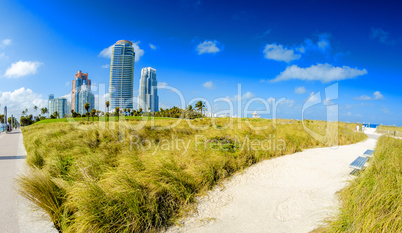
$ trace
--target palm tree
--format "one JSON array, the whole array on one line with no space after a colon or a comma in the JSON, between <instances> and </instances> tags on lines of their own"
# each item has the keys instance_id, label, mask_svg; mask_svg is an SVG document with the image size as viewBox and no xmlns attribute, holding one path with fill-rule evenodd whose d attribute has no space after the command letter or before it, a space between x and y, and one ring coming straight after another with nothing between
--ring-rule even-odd
<instances>
[{"instance_id":1,"label":"palm tree","mask_svg":"<svg viewBox=\"0 0 402 233\"><path fill-rule=\"evenodd\" d=\"M36 116L37 112L38 107L36 106L34 106L35 114Z\"/></svg>"},{"instance_id":2,"label":"palm tree","mask_svg":"<svg viewBox=\"0 0 402 233\"><path fill-rule=\"evenodd\" d=\"M116 112L117 119L119 119L120 109L121 108L117 107L115 109L115 114Z\"/></svg>"},{"instance_id":3,"label":"palm tree","mask_svg":"<svg viewBox=\"0 0 402 233\"><path fill-rule=\"evenodd\" d=\"M203 103L202 101L198 101L195 105L195 108L199 110L200 112L201 110L201 114L202 116L202 111L205 110L206 110L205 107L205 102Z\"/></svg>"},{"instance_id":4,"label":"palm tree","mask_svg":"<svg viewBox=\"0 0 402 233\"><path fill-rule=\"evenodd\" d=\"M105 104L107 109L108 114L109 112L110 100L109 102L108 100ZM107 120L109 120L109 118L108 116ZM109 117L109 113L108 115Z\"/></svg>"},{"instance_id":5,"label":"palm tree","mask_svg":"<svg viewBox=\"0 0 402 233\"><path fill-rule=\"evenodd\" d=\"M86 110L88 118L88 122L89 120L89 115L88 110L89 112L90 104L89 103L85 103L84 107Z\"/></svg>"},{"instance_id":6,"label":"palm tree","mask_svg":"<svg viewBox=\"0 0 402 233\"><path fill-rule=\"evenodd\" d=\"M91 117L92 116L94 122L94 117L96 114L96 110L94 109L92 109L90 113Z\"/></svg>"},{"instance_id":7,"label":"palm tree","mask_svg":"<svg viewBox=\"0 0 402 233\"><path fill-rule=\"evenodd\" d=\"M42 115L46 114L47 112L48 114L48 109L46 108L42 108L41 111Z\"/></svg>"},{"instance_id":8,"label":"palm tree","mask_svg":"<svg viewBox=\"0 0 402 233\"><path fill-rule=\"evenodd\" d=\"M23 110L22 113L22 115L25 115L25 110Z\"/></svg>"}]
</instances>

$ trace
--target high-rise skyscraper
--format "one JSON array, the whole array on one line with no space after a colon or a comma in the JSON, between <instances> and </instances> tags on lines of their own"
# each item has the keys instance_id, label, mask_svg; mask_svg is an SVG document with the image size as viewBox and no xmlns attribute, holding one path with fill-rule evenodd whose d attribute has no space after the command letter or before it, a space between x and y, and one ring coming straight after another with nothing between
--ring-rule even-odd
<instances>
[{"instance_id":1,"label":"high-rise skyscraper","mask_svg":"<svg viewBox=\"0 0 402 233\"><path fill-rule=\"evenodd\" d=\"M67 113L68 115L67 108L67 99L65 98L54 98L54 96L52 93L50 96L49 94L49 99L48 104L49 114L52 115L56 112L58 113L59 117L59 118L63 118Z\"/></svg>"},{"instance_id":2,"label":"high-rise skyscraper","mask_svg":"<svg viewBox=\"0 0 402 233\"><path fill-rule=\"evenodd\" d=\"M81 102L79 96L80 92L85 89L86 90L90 92L91 90L91 81L88 77L88 73L82 73L82 71L78 71L75 75L75 77L73 81L72 82L72 92L71 99L72 97L71 105L71 109L80 114L84 113L79 110L80 102ZM91 110L94 106L94 102L92 103L88 102L90 104Z\"/></svg>"},{"instance_id":3,"label":"high-rise skyscraper","mask_svg":"<svg viewBox=\"0 0 402 233\"><path fill-rule=\"evenodd\" d=\"M142 68L141 75L139 93L138 102L139 100L139 108L142 108L144 112L150 111L151 112L155 112L159 111L159 101L157 89L156 71L155 69L150 67Z\"/></svg>"},{"instance_id":4,"label":"high-rise skyscraper","mask_svg":"<svg viewBox=\"0 0 402 233\"><path fill-rule=\"evenodd\" d=\"M110 109L113 111L117 106L121 109L126 108L133 109L133 94L134 68L135 54L134 49L131 42L126 40L119 40L112 48L112 54L110 70L109 99L110 97Z\"/></svg>"},{"instance_id":5,"label":"high-rise skyscraper","mask_svg":"<svg viewBox=\"0 0 402 233\"><path fill-rule=\"evenodd\" d=\"M80 115L87 113L85 106L86 103L89 103L90 108L89 106L88 112L90 112L95 106L95 98L93 93L85 87L84 87L79 91L78 96L79 101L78 102L77 111L75 112L82 114Z\"/></svg>"}]
</instances>

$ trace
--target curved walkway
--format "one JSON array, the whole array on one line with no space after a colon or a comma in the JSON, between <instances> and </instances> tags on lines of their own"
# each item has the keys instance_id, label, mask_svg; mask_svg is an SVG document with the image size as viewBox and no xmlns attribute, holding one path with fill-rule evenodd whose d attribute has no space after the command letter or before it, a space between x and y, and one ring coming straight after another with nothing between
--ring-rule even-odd
<instances>
[{"instance_id":1,"label":"curved walkway","mask_svg":"<svg viewBox=\"0 0 402 233\"><path fill-rule=\"evenodd\" d=\"M180 225L169 228L166 232L248 232L279 232L294 233L309 232L317 228L325 218L336 213L338 205L336 193L344 187L353 176L348 174L353 170L348 166L357 156L361 155L368 149L374 149L379 135L370 130L366 131L369 137L366 141L355 144L342 146L335 148L320 148L310 149L297 153L263 161L234 176L224 183L224 187L217 187L206 195L198 200L197 212L183 221Z\"/></svg>"},{"instance_id":2,"label":"curved walkway","mask_svg":"<svg viewBox=\"0 0 402 233\"><path fill-rule=\"evenodd\" d=\"M39 211L35 211L30 203L19 195L16 190L15 178L25 170L25 162L26 152L23 143L23 139L21 131L19 129L7 134L4 133L0 135L0 232L15 233L46 233L57 232L50 221L46 219L44 214Z\"/></svg>"}]
</instances>

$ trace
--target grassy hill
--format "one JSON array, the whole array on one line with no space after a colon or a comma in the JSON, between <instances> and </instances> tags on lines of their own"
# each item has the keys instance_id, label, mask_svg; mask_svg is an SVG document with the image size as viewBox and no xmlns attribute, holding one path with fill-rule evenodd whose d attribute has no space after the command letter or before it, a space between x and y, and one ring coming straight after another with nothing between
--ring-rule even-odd
<instances>
[{"instance_id":1,"label":"grassy hill","mask_svg":"<svg viewBox=\"0 0 402 233\"><path fill-rule=\"evenodd\" d=\"M366 134L353 132L357 125L332 122L328 127L325 121L305 121L305 127L317 133L314 138L308 134L300 121L292 120L279 120L275 121L262 119L235 119L231 118L183 120L177 119L129 118L123 121L100 122L75 121L61 122L43 121L23 130L24 142L28 154L27 161L31 168L28 174L19 178L20 190L23 195L48 213L58 230L64 232L155 232L173 223L193 206L196 196L201 195L226 178L262 160L295 152L308 148L355 143L366 139Z\"/></svg>"}]
</instances>

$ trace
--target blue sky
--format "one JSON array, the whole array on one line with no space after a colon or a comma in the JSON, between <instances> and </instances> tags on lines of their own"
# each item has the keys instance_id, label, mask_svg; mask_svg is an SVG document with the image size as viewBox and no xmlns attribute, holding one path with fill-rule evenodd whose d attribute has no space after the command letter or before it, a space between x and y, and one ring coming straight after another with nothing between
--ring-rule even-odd
<instances>
[{"instance_id":1,"label":"blue sky","mask_svg":"<svg viewBox=\"0 0 402 233\"><path fill-rule=\"evenodd\" d=\"M186 0L158 1L41 1L1 0L0 8L0 104L8 106L18 116L23 109L35 106L46 106L46 100L49 93L59 97L69 94L74 74L79 70L88 73L93 83L108 86L110 60L106 49L121 38L135 42L136 52L134 87L137 96L141 68L150 66L157 69L157 78L161 86L174 87L182 93L186 104L195 98L204 98L211 103L210 111L221 111L228 107L225 103L212 104L215 98L226 98L233 102L236 113L239 100L243 109L252 98L259 98L271 104L285 97L278 105L277 118L301 119L303 106L309 97L320 92L320 103L306 110L303 117L314 119L326 119L326 106L338 104L339 120L402 125L402 94L401 89L402 33L399 26L402 22L401 6L391 2L377 1L352 2L347 1L233 1ZM160 107L180 106L179 98L172 91L160 89ZM325 88L337 83L337 98L326 101ZM250 110L263 110L264 105L256 102L248 105ZM273 113L272 108L270 114L260 114L270 119ZM242 93L237 92L240 83Z\"/></svg>"}]
</instances>

